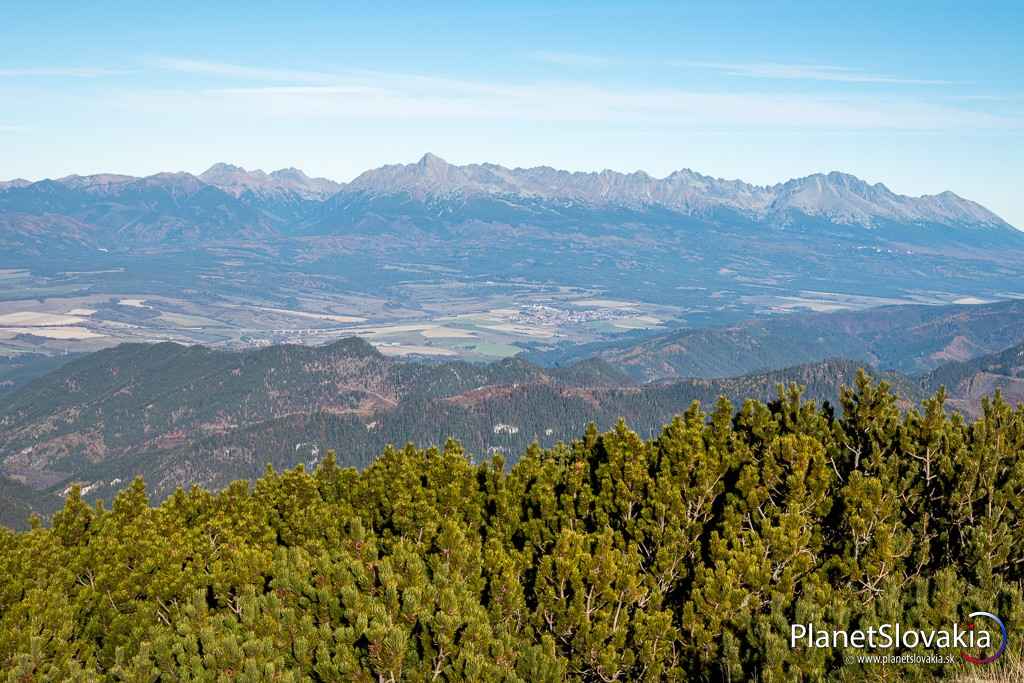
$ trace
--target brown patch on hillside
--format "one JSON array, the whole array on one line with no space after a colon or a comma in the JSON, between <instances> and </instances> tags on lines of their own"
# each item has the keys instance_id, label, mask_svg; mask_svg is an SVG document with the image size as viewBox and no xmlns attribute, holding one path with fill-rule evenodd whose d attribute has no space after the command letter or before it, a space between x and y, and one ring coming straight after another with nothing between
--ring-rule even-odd
<instances>
[{"instance_id":1,"label":"brown patch on hillside","mask_svg":"<svg viewBox=\"0 0 1024 683\"><path fill-rule=\"evenodd\" d=\"M184 444L187 440L187 433L183 430L174 430L163 434L150 441L149 445L154 448L161 449L172 448Z\"/></svg>"},{"instance_id":2,"label":"brown patch on hillside","mask_svg":"<svg viewBox=\"0 0 1024 683\"><path fill-rule=\"evenodd\" d=\"M82 454L91 462L99 462L108 452L101 430L87 432L74 432L38 442L30 448L26 448L8 457L4 462L5 468L21 468L33 470L47 469L51 463L76 454Z\"/></svg>"},{"instance_id":3,"label":"brown patch on hillside","mask_svg":"<svg viewBox=\"0 0 1024 683\"><path fill-rule=\"evenodd\" d=\"M330 404L319 406L318 409L322 412L335 415L353 414L363 417L369 417L378 413L389 410L397 404L385 397L374 394L368 394L359 400L356 406L341 404Z\"/></svg>"},{"instance_id":4,"label":"brown patch on hillside","mask_svg":"<svg viewBox=\"0 0 1024 683\"><path fill-rule=\"evenodd\" d=\"M500 385L483 387L444 399L449 403L465 408L475 408L493 400L503 400L507 399L517 392L529 392L530 388L539 384L544 384L550 387L562 398L573 398L581 400L596 408L600 408L604 396L608 395L609 389L605 387L580 387L562 386L552 387L549 382L542 381L537 383L529 384ZM615 389L622 393L639 393L641 389L637 387Z\"/></svg>"},{"instance_id":5,"label":"brown patch on hillside","mask_svg":"<svg viewBox=\"0 0 1024 683\"><path fill-rule=\"evenodd\" d=\"M502 385L500 386L491 386L483 387L465 392L445 399L446 402L462 407L469 408L475 407L493 399L504 398L508 398L517 390L522 386L512 385Z\"/></svg>"},{"instance_id":6,"label":"brown patch on hillside","mask_svg":"<svg viewBox=\"0 0 1024 683\"><path fill-rule=\"evenodd\" d=\"M985 350L973 343L963 335L957 335L941 350L933 353L928 357L932 360L938 363L952 361L962 361L971 359Z\"/></svg>"}]
</instances>

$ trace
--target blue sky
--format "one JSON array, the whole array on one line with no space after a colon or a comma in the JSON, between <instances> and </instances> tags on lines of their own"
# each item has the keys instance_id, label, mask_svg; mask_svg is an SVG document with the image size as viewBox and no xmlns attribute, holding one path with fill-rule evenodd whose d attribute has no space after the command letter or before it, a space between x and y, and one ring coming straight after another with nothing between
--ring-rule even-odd
<instances>
[{"instance_id":1,"label":"blue sky","mask_svg":"<svg viewBox=\"0 0 1024 683\"><path fill-rule=\"evenodd\" d=\"M908 195L950 190L980 202L1024 228L1024 49L1021 45L1024 3L989 3L982 9L967 3L591 3L558 7L520 0L514 3L374 3L372 7L334 3L162 3L4 3L0 25L0 178L39 178L100 171L145 174L166 170L200 172L218 160L266 170L290 166L343 181L381 164L412 161L428 150L457 163L488 161L514 166L547 165L574 170L644 170L659 176L684 167L717 176L768 184L819 171L844 170Z\"/></svg>"}]
</instances>

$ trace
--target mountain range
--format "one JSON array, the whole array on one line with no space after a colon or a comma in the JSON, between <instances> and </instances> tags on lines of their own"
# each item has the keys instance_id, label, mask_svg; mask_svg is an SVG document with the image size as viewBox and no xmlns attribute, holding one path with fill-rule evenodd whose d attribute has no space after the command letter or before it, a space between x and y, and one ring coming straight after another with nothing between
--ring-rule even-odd
<instances>
[{"instance_id":1,"label":"mountain range","mask_svg":"<svg viewBox=\"0 0 1024 683\"><path fill-rule=\"evenodd\" d=\"M307 176L294 168L267 172L218 163L200 175L162 173L142 178L105 174L33 182L11 181L0 187L0 250L4 268L23 268L39 274L94 273L87 291L176 296L181 292L202 292L208 302L240 296L279 308L301 291L288 284L315 278L322 295L383 297L411 311L427 305L416 286L460 286L470 296L486 296L490 284L596 292L607 298L676 307L684 324L743 319L809 305L876 305L887 302L950 302L968 298L992 301L1022 294L1012 283L1024 280L1024 234L979 205L950 192L911 198L842 173L817 174L765 187L681 170L659 179L644 173L577 173L545 167L509 169L495 164L452 165L429 153L415 163L371 169L345 184ZM233 263L231 277L223 274L223 263ZM39 282L42 291L55 283Z\"/></svg>"},{"instance_id":2,"label":"mountain range","mask_svg":"<svg viewBox=\"0 0 1024 683\"><path fill-rule=\"evenodd\" d=\"M546 167L509 169L495 164L452 165L429 153L416 163L386 166L363 173L347 184L309 177L294 167L266 173L219 162L198 176L182 173L162 173L142 178L114 174L76 175L30 183L21 179L0 184L0 234L10 241L14 227L30 232L40 224L30 217L64 218L63 231L85 241L104 234L150 242L167 238L216 239L281 232L296 233L328 229L352 222L336 217L338 207L351 211L356 206L373 213L383 198L398 197L446 206L449 212L456 206L476 219L502 208L505 213L592 209L612 207L634 211L665 210L689 216L714 217L726 213L750 221L788 227L808 218L840 225L879 228L895 224L981 231L1012 238L1021 236L1008 223L980 205L950 192L911 198L844 173L816 174L766 187L715 178L684 169L659 179L640 171L628 174L605 170L597 173L569 172Z\"/></svg>"},{"instance_id":3,"label":"mountain range","mask_svg":"<svg viewBox=\"0 0 1024 683\"><path fill-rule=\"evenodd\" d=\"M435 155L426 154L415 164L387 166L361 174L342 190L346 193L393 194L405 193L417 198L440 197L525 197L600 205L605 204L633 207L662 207L690 214L704 214L720 209L734 210L754 218L786 221L790 212L825 217L836 222L870 227L881 221L985 226L995 228L1009 227L1007 223L980 205L948 192L914 198L896 194L880 183L872 185L852 175L836 172L812 175L771 186L757 186L738 180L721 180L683 168L660 180L640 171L628 174L606 170L594 173L571 172L545 167L509 169L496 164L451 165Z\"/></svg>"}]
</instances>

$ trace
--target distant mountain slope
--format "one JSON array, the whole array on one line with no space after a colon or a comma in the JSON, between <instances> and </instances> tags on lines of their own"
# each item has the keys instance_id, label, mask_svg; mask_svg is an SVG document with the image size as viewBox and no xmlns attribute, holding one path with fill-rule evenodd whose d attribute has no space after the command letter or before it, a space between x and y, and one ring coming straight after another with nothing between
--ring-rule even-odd
<instances>
[{"instance_id":1,"label":"distant mountain slope","mask_svg":"<svg viewBox=\"0 0 1024 683\"><path fill-rule=\"evenodd\" d=\"M852 386L860 364L838 360L765 374L721 380L690 380L656 385L625 387L575 387L544 382L483 387L439 400L425 397L414 398L372 416L318 412L285 416L169 449L147 452L141 457L83 468L78 475L84 482L100 482L94 494L110 495L108 482L125 479L128 473L142 473L158 498L166 495L185 480L216 488L238 479L258 476L268 462L279 468L302 463L313 466L328 448L336 448L344 464L365 468L388 444L400 446L408 442L442 445L449 436L457 439L479 460L497 453L512 463L534 442L547 446L573 438L591 422L608 429L622 416L642 434L655 434L670 417L686 410L696 400L708 411L722 395L737 403L749 398L775 400L778 385L796 381L807 387L806 397L835 403L841 386ZM894 380L906 407L923 396L914 384L904 378L879 377Z\"/></svg>"},{"instance_id":2,"label":"distant mountain slope","mask_svg":"<svg viewBox=\"0 0 1024 683\"><path fill-rule=\"evenodd\" d=\"M74 359L77 355L59 355L53 356L31 353L33 354L20 354L12 356L0 356L0 396L12 393L35 378L40 377Z\"/></svg>"},{"instance_id":3,"label":"distant mountain slope","mask_svg":"<svg viewBox=\"0 0 1024 683\"><path fill-rule=\"evenodd\" d=\"M303 199L324 200L340 190L344 185L324 178L311 178L297 168L281 169L267 173L261 170L248 171L241 167L223 163L217 163L198 176L201 180L234 196L240 197L248 193L260 196L285 196L292 194Z\"/></svg>"},{"instance_id":4,"label":"distant mountain slope","mask_svg":"<svg viewBox=\"0 0 1024 683\"><path fill-rule=\"evenodd\" d=\"M387 444L440 443L455 436L478 458L500 453L513 461L533 442L549 445L577 434L592 420L604 429L623 416L641 432L651 433L696 400L709 409L718 398L773 400L778 386L795 382L806 387L806 398L835 403L842 386L852 385L863 361L834 359L728 378L674 379L639 385L599 358L548 370L515 358L487 365L409 362L383 356L363 340L349 339L324 347L280 346L246 352L229 352L170 344L126 345L78 358L0 399L0 473L30 483L7 505L17 516L32 500L38 509L71 482L82 482L88 497L105 497L128 478L142 473L158 497L191 482L217 487L239 477L255 477L268 462L280 467L316 463L328 448L336 448L341 462L361 467L370 463ZM1024 345L1000 353L942 367L916 377L868 370L875 378L890 382L906 408L947 385L951 408L975 415L981 394L1000 387L1012 402L1023 400ZM947 325L949 318L920 317L926 325Z\"/></svg>"},{"instance_id":5,"label":"distant mountain slope","mask_svg":"<svg viewBox=\"0 0 1024 683\"><path fill-rule=\"evenodd\" d=\"M84 247L123 248L130 245L180 244L267 234L271 224L258 210L191 175L183 173L162 173L144 178L111 175L71 176L57 180L46 180L24 186L12 186L0 191L0 244L20 245L35 244L42 249L53 243L77 243Z\"/></svg>"},{"instance_id":6,"label":"distant mountain slope","mask_svg":"<svg viewBox=\"0 0 1024 683\"><path fill-rule=\"evenodd\" d=\"M180 484L199 483L218 486L238 476L255 476L268 461L280 466L316 460L328 447L337 448L344 463L366 465L389 443L440 443L452 435L479 456L498 451L514 459L534 440L547 445L576 434L591 420L605 427L624 416L641 429L653 430L697 399L710 406L718 397L771 399L778 384L796 381L808 387L808 397L834 401L841 385L852 383L860 363L835 361L733 379L680 381L638 386L599 359L559 368L545 369L514 358L488 365L405 362L382 356L365 341L349 339L324 347L281 346L246 352L228 352L170 344L124 345L77 359L0 400L0 470L40 488L59 492L71 481L82 481L94 498L134 474L143 473L161 496ZM908 402L919 398L915 385L897 378L896 385Z\"/></svg>"},{"instance_id":7,"label":"distant mountain slope","mask_svg":"<svg viewBox=\"0 0 1024 683\"><path fill-rule=\"evenodd\" d=\"M1024 403L1024 342L1002 351L965 361L947 363L928 373L923 379L923 386L928 392L933 392L944 385L951 396L950 407L973 416L980 414L980 400L999 391L1007 401L1013 404Z\"/></svg>"},{"instance_id":8,"label":"distant mountain slope","mask_svg":"<svg viewBox=\"0 0 1024 683\"><path fill-rule=\"evenodd\" d=\"M6 527L16 529L27 528L29 517L33 514L37 514L44 518L51 514L62 506L63 500L56 495L43 491L36 490L7 477L0 476L0 527Z\"/></svg>"},{"instance_id":9,"label":"distant mountain slope","mask_svg":"<svg viewBox=\"0 0 1024 683\"><path fill-rule=\"evenodd\" d=\"M205 182L238 199L242 204L255 209L271 224L279 230L287 232L296 226L302 225L319 215L323 202L341 189L343 185L324 178L311 178L297 168L282 169L268 173L261 170L248 171L240 167L218 162L198 177Z\"/></svg>"},{"instance_id":10,"label":"distant mountain slope","mask_svg":"<svg viewBox=\"0 0 1024 683\"><path fill-rule=\"evenodd\" d=\"M620 377L600 363L590 362L576 368L548 371L512 358L486 366L455 362L438 365L400 362L383 356L364 340L350 338L325 347L279 346L246 352L217 351L197 346L128 344L79 358L0 400L0 455L8 471L66 474L84 466L132 455L148 449L161 449L292 415L306 415L318 411L338 415L349 414L365 418L409 401L431 401L493 385L562 384L583 381L589 386L620 385Z\"/></svg>"},{"instance_id":11,"label":"distant mountain slope","mask_svg":"<svg viewBox=\"0 0 1024 683\"><path fill-rule=\"evenodd\" d=\"M860 360L880 368L915 375L949 361L963 360L1000 350L1024 339L1024 299L991 304L939 306L905 305L835 313L796 314L767 319L745 321L734 325L676 331L654 335L640 341L617 343L597 352L599 357L641 382L670 378L728 376L813 362L837 356ZM579 351L533 354L534 359L547 363L574 358Z\"/></svg>"}]
</instances>

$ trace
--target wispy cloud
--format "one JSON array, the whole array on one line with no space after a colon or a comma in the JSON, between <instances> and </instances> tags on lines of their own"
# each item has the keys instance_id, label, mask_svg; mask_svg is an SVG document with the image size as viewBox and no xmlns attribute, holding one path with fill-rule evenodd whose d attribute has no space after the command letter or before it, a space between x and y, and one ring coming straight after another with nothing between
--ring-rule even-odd
<instances>
[{"instance_id":1,"label":"wispy cloud","mask_svg":"<svg viewBox=\"0 0 1024 683\"><path fill-rule=\"evenodd\" d=\"M299 122L310 121L439 121L446 124L457 121L475 125L503 121L519 123L550 122L602 123L619 126L648 125L677 129L764 130L879 130L923 131L1024 128L1021 116L1001 115L959 107L953 103L902 97L839 96L807 93L717 92L668 88L611 88L583 82L536 81L517 83L466 80L385 72L354 71L332 74L175 60L176 67L259 81L250 85L234 83L216 88L183 85L173 90L123 92L121 102L126 109L144 108L165 113L175 110L221 117L226 121L259 117Z\"/></svg>"},{"instance_id":2,"label":"wispy cloud","mask_svg":"<svg viewBox=\"0 0 1024 683\"><path fill-rule=\"evenodd\" d=\"M125 71L98 67L22 67L20 68L0 68L0 77L61 77L84 78L95 78L123 74Z\"/></svg>"},{"instance_id":3,"label":"wispy cloud","mask_svg":"<svg viewBox=\"0 0 1024 683\"><path fill-rule=\"evenodd\" d=\"M236 126L239 120L284 122L288 125L407 122L486 126L494 124L567 123L604 124L620 127L655 126L664 130L779 131L796 130L833 131L896 130L915 131L1024 130L1024 116L1018 111L989 111L975 103L952 100L948 92L917 96L904 91L885 99L861 93L774 93L752 88L721 91L709 88L609 86L585 78L521 77L517 80L482 80L370 70L301 70L262 64L239 64L170 57L144 62L149 68L215 78L178 78L173 86L120 86L94 95L75 93L83 107L96 105L108 116L112 107L131 121L147 114L223 122L225 126ZM773 65L748 66L748 72L782 77L880 78L846 68ZM729 73L741 73L736 65L689 61Z\"/></svg>"},{"instance_id":4,"label":"wispy cloud","mask_svg":"<svg viewBox=\"0 0 1024 683\"><path fill-rule=\"evenodd\" d=\"M538 61L560 66L588 68L595 68L607 66L614 64L615 60L607 57L596 55L566 52L544 51L533 52L532 57Z\"/></svg>"},{"instance_id":5,"label":"wispy cloud","mask_svg":"<svg viewBox=\"0 0 1024 683\"><path fill-rule=\"evenodd\" d=\"M229 63L173 58L161 58L153 62L156 67L162 70L188 74L216 76L234 79L297 83L329 83L338 79L336 75L325 72L264 67L247 66Z\"/></svg>"},{"instance_id":6,"label":"wispy cloud","mask_svg":"<svg viewBox=\"0 0 1024 683\"><path fill-rule=\"evenodd\" d=\"M1008 95L997 95L975 94L973 95L950 95L946 97L952 100L990 102L1011 102L1022 98Z\"/></svg>"},{"instance_id":7,"label":"wispy cloud","mask_svg":"<svg viewBox=\"0 0 1024 683\"><path fill-rule=\"evenodd\" d=\"M680 67L713 70L729 76L761 79L825 81L851 83L899 84L908 85L952 85L954 81L944 80L904 78L885 74L872 73L857 68L829 65L789 64L768 62L748 63L732 63L697 61L676 61L671 64Z\"/></svg>"}]
</instances>

